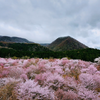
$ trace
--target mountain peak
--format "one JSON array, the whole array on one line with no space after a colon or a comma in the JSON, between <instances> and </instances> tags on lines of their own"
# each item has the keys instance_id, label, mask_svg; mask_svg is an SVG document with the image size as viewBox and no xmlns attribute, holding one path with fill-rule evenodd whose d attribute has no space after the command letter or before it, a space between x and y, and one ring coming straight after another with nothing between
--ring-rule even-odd
<instances>
[{"instance_id":1,"label":"mountain peak","mask_svg":"<svg viewBox=\"0 0 100 100\"><path fill-rule=\"evenodd\" d=\"M73 50L78 49L89 48L75 39L69 36L66 37L60 37L58 38L54 41L48 46L49 48L55 51L60 51Z\"/></svg>"},{"instance_id":2,"label":"mountain peak","mask_svg":"<svg viewBox=\"0 0 100 100\"><path fill-rule=\"evenodd\" d=\"M56 39L62 39L69 38L73 38L69 36L64 36L66 37L60 37Z\"/></svg>"}]
</instances>

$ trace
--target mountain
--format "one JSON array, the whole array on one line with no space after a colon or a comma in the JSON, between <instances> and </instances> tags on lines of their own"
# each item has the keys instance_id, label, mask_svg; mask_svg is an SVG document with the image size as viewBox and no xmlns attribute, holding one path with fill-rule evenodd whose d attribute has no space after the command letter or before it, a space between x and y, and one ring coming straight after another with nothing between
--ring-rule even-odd
<instances>
[{"instance_id":1,"label":"mountain","mask_svg":"<svg viewBox=\"0 0 100 100\"><path fill-rule=\"evenodd\" d=\"M41 46L44 46L46 47L50 44L48 43L40 43Z\"/></svg>"},{"instance_id":2,"label":"mountain","mask_svg":"<svg viewBox=\"0 0 100 100\"><path fill-rule=\"evenodd\" d=\"M8 42L19 43L33 43L24 38L16 37L3 36L0 36L0 41L4 42Z\"/></svg>"},{"instance_id":3,"label":"mountain","mask_svg":"<svg viewBox=\"0 0 100 100\"><path fill-rule=\"evenodd\" d=\"M0 48L5 48L12 49L18 51L29 51L34 52L32 51L36 52L34 51L38 52L42 52L41 51L43 52L44 51L48 52L46 51L52 51L48 48L40 45L41 44L31 43L14 43L4 42L0 42Z\"/></svg>"},{"instance_id":4,"label":"mountain","mask_svg":"<svg viewBox=\"0 0 100 100\"><path fill-rule=\"evenodd\" d=\"M64 51L69 50L82 49L89 48L83 44L75 39L69 36L66 37L62 37L58 38L49 45L48 44L48 48L52 49L50 50L59 51Z\"/></svg>"}]
</instances>

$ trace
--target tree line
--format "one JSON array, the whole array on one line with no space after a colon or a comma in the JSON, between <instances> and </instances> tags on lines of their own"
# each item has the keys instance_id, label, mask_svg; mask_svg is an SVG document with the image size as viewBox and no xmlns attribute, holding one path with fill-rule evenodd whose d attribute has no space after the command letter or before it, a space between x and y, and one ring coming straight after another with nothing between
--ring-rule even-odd
<instances>
[{"instance_id":1,"label":"tree line","mask_svg":"<svg viewBox=\"0 0 100 100\"><path fill-rule=\"evenodd\" d=\"M51 58L49 57L56 58L60 58L67 57L73 59L79 59L87 61L92 61L93 62L95 58L99 57L100 55L100 50L91 48L77 50L65 51L61 52L63 51L56 52L52 51L30 51L18 50L6 48L0 48L0 57L6 58L10 57L23 58L21 57L36 58Z\"/></svg>"}]
</instances>

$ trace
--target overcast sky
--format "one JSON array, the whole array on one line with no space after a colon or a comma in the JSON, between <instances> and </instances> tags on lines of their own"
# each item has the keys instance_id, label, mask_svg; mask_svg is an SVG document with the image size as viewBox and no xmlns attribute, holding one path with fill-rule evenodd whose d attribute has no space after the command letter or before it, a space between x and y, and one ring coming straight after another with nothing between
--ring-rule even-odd
<instances>
[{"instance_id":1,"label":"overcast sky","mask_svg":"<svg viewBox=\"0 0 100 100\"><path fill-rule=\"evenodd\" d=\"M90 47L95 48L100 47L100 0L0 0L0 35L5 36L3 35L10 36L15 36L25 38L31 41L38 43L50 43L59 37L70 36L76 39L82 43Z\"/></svg>"}]
</instances>

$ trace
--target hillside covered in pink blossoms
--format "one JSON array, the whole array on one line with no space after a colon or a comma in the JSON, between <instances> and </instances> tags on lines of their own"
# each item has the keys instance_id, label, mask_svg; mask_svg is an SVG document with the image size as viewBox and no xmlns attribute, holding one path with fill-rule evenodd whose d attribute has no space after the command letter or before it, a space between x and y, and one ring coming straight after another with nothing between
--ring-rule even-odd
<instances>
[{"instance_id":1,"label":"hillside covered in pink blossoms","mask_svg":"<svg viewBox=\"0 0 100 100\"><path fill-rule=\"evenodd\" d=\"M44 59L40 58L34 59L35 58L27 59L18 59L4 58L0 58L0 100L100 100L100 67L99 63L85 62L87 61L77 60L78 59L74 60L72 59L68 60L67 58L57 59ZM96 59L97 61L99 60L97 59Z\"/></svg>"}]
</instances>

